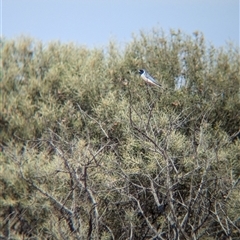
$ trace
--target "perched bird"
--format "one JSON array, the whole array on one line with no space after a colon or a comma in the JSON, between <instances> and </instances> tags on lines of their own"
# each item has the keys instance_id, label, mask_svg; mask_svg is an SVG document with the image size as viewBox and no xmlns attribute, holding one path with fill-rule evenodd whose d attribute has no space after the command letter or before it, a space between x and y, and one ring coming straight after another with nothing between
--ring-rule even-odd
<instances>
[{"instance_id":1,"label":"perched bird","mask_svg":"<svg viewBox=\"0 0 240 240\"><path fill-rule=\"evenodd\" d=\"M148 84L150 85L154 85L160 87L161 87L161 83L160 85L151 75L150 77L150 73L149 75L146 70L142 69L141 68L138 72L143 80Z\"/></svg>"}]
</instances>

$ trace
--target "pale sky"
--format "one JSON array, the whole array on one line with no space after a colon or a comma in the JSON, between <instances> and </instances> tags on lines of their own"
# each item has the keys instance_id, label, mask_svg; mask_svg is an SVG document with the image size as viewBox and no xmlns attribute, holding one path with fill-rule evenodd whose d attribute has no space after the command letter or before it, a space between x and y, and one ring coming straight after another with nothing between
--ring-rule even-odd
<instances>
[{"instance_id":1,"label":"pale sky","mask_svg":"<svg viewBox=\"0 0 240 240\"><path fill-rule=\"evenodd\" d=\"M239 46L239 0L1 0L1 32L2 36L8 39L12 39L24 35L43 41L44 43L56 40L66 43L71 42L92 47L106 46L111 39L121 44L131 41L133 34L137 35L141 29L148 32L154 28L163 29L167 36L169 29L180 30L187 34L192 34L195 30L203 32L207 43L211 43L217 46L222 46L231 41Z\"/></svg>"}]
</instances>

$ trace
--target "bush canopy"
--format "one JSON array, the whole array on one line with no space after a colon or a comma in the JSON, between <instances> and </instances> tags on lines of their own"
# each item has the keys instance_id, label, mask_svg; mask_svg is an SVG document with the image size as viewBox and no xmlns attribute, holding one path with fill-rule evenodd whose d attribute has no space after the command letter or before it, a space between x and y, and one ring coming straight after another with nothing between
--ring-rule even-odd
<instances>
[{"instance_id":1,"label":"bush canopy","mask_svg":"<svg viewBox=\"0 0 240 240\"><path fill-rule=\"evenodd\" d=\"M231 44L218 48L206 44L203 34L196 32L191 36L172 30L167 35L161 31L153 30L149 33L141 32L122 48L112 41L106 48L90 49L70 43L51 42L47 44L25 37L12 40L2 39L1 100L0 131L0 239L143 239L168 240L193 239L211 240L216 239L240 239L240 116L239 112L240 106L239 48ZM162 88L147 86L136 71L141 67L145 69L162 84Z\"/></svg>"}]
</instances>

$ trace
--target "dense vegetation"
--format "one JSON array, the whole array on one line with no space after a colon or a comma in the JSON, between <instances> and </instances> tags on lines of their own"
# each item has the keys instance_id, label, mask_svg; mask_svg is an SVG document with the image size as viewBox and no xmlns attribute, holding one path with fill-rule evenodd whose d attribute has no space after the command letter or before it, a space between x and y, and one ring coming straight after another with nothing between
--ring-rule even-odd
<instances>
[{"instance_id":1,"label":"dense vegetation","mask_svg":"<svg viewBox=\"0 0 240 240\"><path fill-rule=\"evenodd\" d=\"M178 32L171 31L167 36L158 30L150 33L141 33L121 50L116 44L111 42L106 49L90 49L72 44L64 44L54 42L44 45L40 42L24 37L14 40L3 40L2 45L1 94L1 110L0 125L1 129L0 176L0 236L4 239L167 239L240 239L240 143L239 139L240 105L239 49L230 44L218 49L205 43L203 35L197 32L191 37ZM138 68L145 68L162 84L162 88L146 86L137 73Z\"/></svg>"}]
</instances>

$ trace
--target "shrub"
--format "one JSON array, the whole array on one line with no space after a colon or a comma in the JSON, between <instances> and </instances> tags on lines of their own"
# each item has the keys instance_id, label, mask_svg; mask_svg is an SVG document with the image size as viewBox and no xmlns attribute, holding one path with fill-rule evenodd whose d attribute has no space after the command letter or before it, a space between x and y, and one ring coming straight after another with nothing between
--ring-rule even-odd
<instances>
[{"instance_id":1,"label":"shrub","mask_svg":"<svg viewBox=\"0 0 240 240\"><path fill-rule=\"evenodd\" d=\"M29 38L3 41L3 77L1 81L1 166L0 170L1 202L0 228L2 237L18 239L22 238L57 239L228 239L236 239L240 237L239 210L239 112L239 54L235 46L230 45L222 49L206 46L203 35L196 32L193 37L171 30L169 38L162 32L154 30L148 34L142 32L120 51L115 43L111 42L106 49L89 49L72 44L50 43L46 46ZM162 88L153 88L144 84L135 71L140 68L145 68L163 84Z\"/></svg>"}]
</instances>

